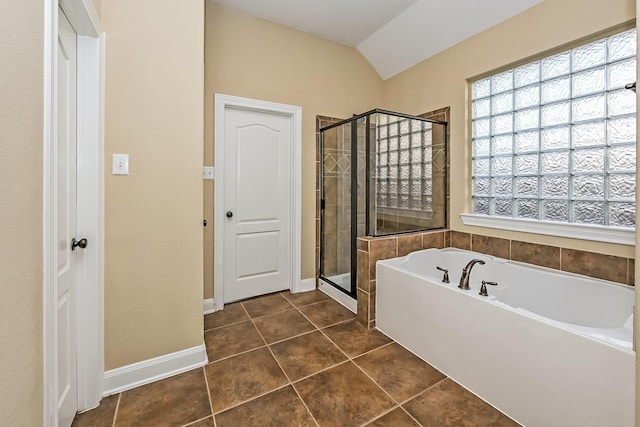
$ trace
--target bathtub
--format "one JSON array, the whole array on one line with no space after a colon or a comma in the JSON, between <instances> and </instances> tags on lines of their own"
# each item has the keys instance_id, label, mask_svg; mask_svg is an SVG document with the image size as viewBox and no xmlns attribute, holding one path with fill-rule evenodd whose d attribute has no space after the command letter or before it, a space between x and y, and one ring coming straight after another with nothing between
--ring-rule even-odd
<instances>
[{"instance_id":1,"label":"bathtub","mask_svg":"<svg viewBox=\"0 0 640 427\"><path fill-rule=\"evenodd\" d=\"M451 248L417 251L405 257L377 262L377 328L460 384L525 426L633 426L635 403L635 353L632 349L634 292L630 287L578 275ZM457 288L464 265L476 257L486 261L484 265L476 264L470 275L470 291ZM498 286L487 286L488 297L479 295L481 280L497 282ZM436 266L449 270L450 284L442 283L443 274Z\"/></svg>"}]
</instances>

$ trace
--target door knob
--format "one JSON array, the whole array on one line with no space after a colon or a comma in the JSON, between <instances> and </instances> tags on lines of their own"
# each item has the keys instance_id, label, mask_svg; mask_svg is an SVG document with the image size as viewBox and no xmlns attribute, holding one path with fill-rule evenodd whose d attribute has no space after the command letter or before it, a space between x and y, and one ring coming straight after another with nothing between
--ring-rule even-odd
<instances>
[{"instance_id":1,"label":"door knob","mask_svg":"<svg viewBox=\"0 0 640 427\"><path fill-rule=\"evenodd\" d=\"M232 218L233 217L233 213L231 211L227 211L226 213L226 217L228 218Z\"/></svg>"},{"instance_id":2,"label":"door knob","mask_svg":"<svg viewBox=\"0 0 640 427\"><path fill-rule=\"evenodd\" d=\"M87 247L88 242L86 238L83 238L79 240L79 241L74 238L72 240L72 245L71 247L72 251L75 250L76 247L79 247L83 249Z\"/></svg>"}]
</instances>

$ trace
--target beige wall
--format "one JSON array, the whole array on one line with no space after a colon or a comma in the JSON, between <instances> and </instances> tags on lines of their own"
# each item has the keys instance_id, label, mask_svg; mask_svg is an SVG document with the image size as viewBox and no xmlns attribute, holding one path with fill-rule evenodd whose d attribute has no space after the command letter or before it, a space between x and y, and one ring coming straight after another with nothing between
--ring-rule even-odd
<instances>
[{"instance_id":1,"label":"beige wall","mask_svg":"<svg viewBox=\"0 0 640 427\"><path fill-rule=\"evenodd\" d=\"M594 0L584 4L573 0L547 0L525 12L455 46L384 82L386 108L416 114L451 105L451 171L457 171L451 182L451 228L455 230L525 241L610 254L634 258L634 247L503 231L486 228L463 226L458 214L470 211L470 147L468 131L466 80L509 64L629 21L635 18L635 0Z\"/></svg>"},{"instance_id":2,"label":"beige wall","mask_svg":"<svg viewBox=\"0 0 640 427\"><path fill-rule=\"evenodd\" d=\"M94 7L99 17L101 17L102 0L92 0Z\"/></svg>"},{"instance_id":3,"label":"beige wall","mask_svg":"<svg viewBox=\"0 0 640 427\"><path fill-rule=\"evenodd\" d=\"M315 116L319 114L335 117L347 117L379 106L382 99L382 80L361 55L353 48L323 39L219 6L208 0L206 4L205 99L205 161L209 166L214 164L213 139L214 92L302 106L303 112L302 183L302 278L314 278L315 207ZM213 181L205 183L205 217L210 225L205 232L205 298L212 298L213 277Z\"/></svg>"},{"instance_id":4,"label":"beige wall","mask_svg":"<svg viewBox=\"0 0 640 427\"><path fill-rule=\"evenodd\" d=\"M43 239L42 216L43 178L42 172L43 156L43 63L44 11L42 2L26 2L22 0L4 0L0 9L0 24L2 41L0 47L0 92L3 96L0 108L0 272L0 374L2 389L0 403L0 426L34 426L43 424L42 290L42 245Z\"/></svg>"},{"instance_id":5,"label":"beige wall","mask_svg":"<svg viewBox=\"0 0 640 427\"><path fill-rule=\"evenodd\" d=\"M204 3L200 0L185 1L179 4L166 0L111 0L102 4L102 19L107 36L106 64L105 183L105 360L106 370L203 344L202 296L203 278L202 186ZM130 176L110 175L112 153L127 153L130 157Z\"/></svg>"}]
</instances>

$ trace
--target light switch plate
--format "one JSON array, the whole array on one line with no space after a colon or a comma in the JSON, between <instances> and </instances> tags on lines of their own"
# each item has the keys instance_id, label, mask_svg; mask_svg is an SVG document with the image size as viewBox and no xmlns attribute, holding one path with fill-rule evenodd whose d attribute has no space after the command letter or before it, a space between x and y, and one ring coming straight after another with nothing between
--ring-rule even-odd
<instances>
[{"instance_id":1,"label":"light switch plate","mask_svg":"<svg viewBox=\"0 0 640 427\"><path fill-rule=\"evenodd\" d=\"M203 179L206 180L213 180L215 177L215 170L213 166L207 166L203 167Z\"/></svg>"},{"instance_id":2,"label":"light switch plate","mask_svg":"<svg viewBox=\"0 0 640 427\"><path fill-rule=\"evenodd\" d=\"M129 158L128 154L112 154L112 175L129 175Z\"/></svg>"}]
</instances>

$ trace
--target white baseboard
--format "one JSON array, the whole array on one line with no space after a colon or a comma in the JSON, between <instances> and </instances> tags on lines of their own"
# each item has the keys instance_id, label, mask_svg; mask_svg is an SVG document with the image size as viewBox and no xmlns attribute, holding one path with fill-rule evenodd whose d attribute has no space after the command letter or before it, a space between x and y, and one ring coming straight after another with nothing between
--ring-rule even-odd
<instances>
[{"instance_id":1,"label":"white baseboard","mask_svg":"<svg viewBox=\"0 0 640 427\"><path fill-rule=\"evenodd\" d=\"M321 279L319 279L318 284L319 282L318 289L326 294L351 311L357 314L357 301L344 293L337 289L333 286L325 282Z\"/></svg>"},{"instance_id":2,"label":"white baseboard","mask_svg":"<svg viewBox=\"0 0 640 427\"><path fill-rule=\"evenodd\" d=\"M209 299L205 299L203 305L203 309L204 315L210 314L216 311L214 304L214 300L215 299L211 298Z\"/></svg>"},{"instance_id":3,"label":"white baseboard","mask_svg":"<svg viewBox=\"0 0 640 427\"><path fill-rule=\"evenodd\" d=\"M316 285L315 278L309 278L307 279L302 279L299 283L298 281L298 285L293 291L292 289L292 293L296 293L312 291L316 289Z\"/></svg>"},{"instance_id":4,"label":"white baseboard","mask_svg":"<svg viewBox=\"0 0 640 427\"><path fill-rule=\"evenodd\" d=\"M206 365L208 361L205 344L204 343L198 346L139 362L104 372L104 389L103 396L108 396L146 384L169 377Z\"/></svg>"}]
</instances>

